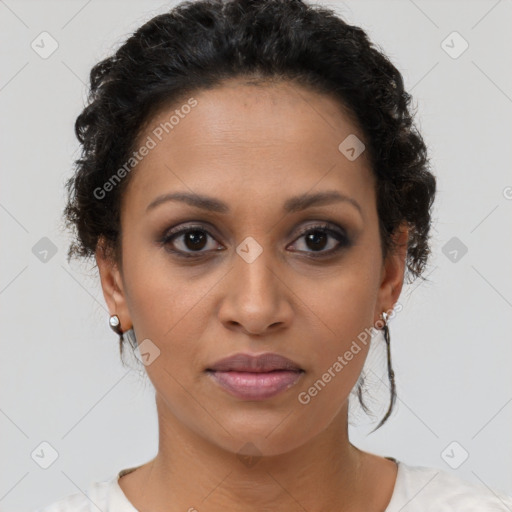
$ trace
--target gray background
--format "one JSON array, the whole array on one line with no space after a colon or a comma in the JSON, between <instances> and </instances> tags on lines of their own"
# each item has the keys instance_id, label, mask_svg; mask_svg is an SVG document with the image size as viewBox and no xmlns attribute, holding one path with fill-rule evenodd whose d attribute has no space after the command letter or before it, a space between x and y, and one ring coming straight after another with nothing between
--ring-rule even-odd
<instances>
[{"instance_id":1,"label":"gray background","mask_svg":"<svg viewBox=\"0 0 512 512\"><path fill-rule=\"evenodd\" d=\"M65 198L63 185L79 152L72 125L83 105L90 67L118 46L138 26L173 3L93 0L64 2L0 0L1 75L0 82L2 185L0 191L1 260L0 265L1 376L0 445L1 455L0 510L28 511L70 493L86 489L90 482L112 477L119 469L143 463L156 455L157 427L152 386L141 374L120 365L116 337L108 328L108 314L94 269L66 261L68 236L62 229L60 217ZM435 467L512 494L512 401L510 324L512 303L512 192L511 159L512 67L510 63L512 1L374 1L319 2L336 8L348 21L363 27L399 68L418 108L417 121L429 146L439 189L434 215L433 254L427 281L406 286L399 301L405 309L389 324L398 389L397 409L386 425L369 436L374 424L356 410L352 414L351 439L359 448L400 459L409 464ZM386 387L378 384L385 369L381 353L368 359L376 415L387 407ZM58 44L57 50L45 60L30 45L45 30ZM50 454L40 443L47 442L59 453L54 463L45 470L31 457L32 452ZM45 236L55 245L56 253L41 254ZM457 31L470 47L455 59L464 42L451 32Z\"/></svg>"}]
</instances>

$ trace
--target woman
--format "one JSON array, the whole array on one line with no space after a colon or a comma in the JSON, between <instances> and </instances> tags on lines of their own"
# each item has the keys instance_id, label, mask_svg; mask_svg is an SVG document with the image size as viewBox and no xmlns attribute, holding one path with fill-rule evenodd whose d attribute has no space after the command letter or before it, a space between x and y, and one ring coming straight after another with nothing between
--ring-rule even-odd
<instances>
[{"instance_id":1,"label":"woman","mask_svg":"<svg viewBox=\"0 0 512 512\"><path fill-rule=\"evenodd\" d=\"M90 102L76 121L76 133L84 151L68 187L67 221L77 234L68 256L95 257L113 331L120 335L120 348L134 348L155 388L159 425L159 449L155 458L141 466L123 469L110 480L94 484L86 496L77 493L44 508L44 512L98 509L107 512L254 510L313 511L511 510L512 499L434 469L411 465L360 450L348 438L348 399L354 388L364 407L362 369L374 334L381 330L387 347L390 406L377 428L389 417L396 397L387 321L394 315L405 277L421 278L429 253L428 240L435 189L424 142L414 126L401 74L358 27L348 25L330 10L295 0L201 0L182 4L142 25L116 53L92 68Z\"/></svg>"}]
</instances>

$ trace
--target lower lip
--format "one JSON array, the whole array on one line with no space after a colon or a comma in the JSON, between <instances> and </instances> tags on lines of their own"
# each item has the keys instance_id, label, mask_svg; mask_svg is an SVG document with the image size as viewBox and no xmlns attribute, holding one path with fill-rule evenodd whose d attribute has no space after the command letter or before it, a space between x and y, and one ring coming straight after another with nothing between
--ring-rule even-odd
<instances>
[{"instance_id":1,"label":"lower lip","mask_svg":"<svg viewBox=\"0 0 512 512\"><path fill-rule=\"evenodd\" d=\"M228 371L208 371L208 373L220 386L233 396L246 400L264 400L272 397L292 387L300 378L304 372L302 371L295 371L281 370L277 371L256 373Z\"/></svg>"}]
</instances>

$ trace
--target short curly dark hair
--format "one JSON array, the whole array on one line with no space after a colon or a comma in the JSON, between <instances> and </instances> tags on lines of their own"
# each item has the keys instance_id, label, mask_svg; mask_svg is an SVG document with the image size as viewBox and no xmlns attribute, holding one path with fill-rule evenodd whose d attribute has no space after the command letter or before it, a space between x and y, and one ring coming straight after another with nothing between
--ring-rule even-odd
<instances>
[{"instance_id":1,"label":"short curly dark hair","mask_svg":"<svg viewBox=\"0 0 512 512\"><path fill-rule=\"evenodd\" d=\"M401 74L385 55L370 40L361 28L347 24L332 10L298 0L198 0L183 2L165 13L152 18L131 35L113 55L96 64L91 70L88 103L76 120L75 131L82 148L81 158L75 161L76 171L67 183L68 201L64 211L66 226L74 231L74 239L68 251L68 257L93 257L100 237L104 238L117 261L121 261L119 238L121 197L130 177L130 173L110 192L100 199L94 192L110 180L135 150L138 137L149 121L165 107L176 103L194 92L212 88L231 78L248 78L260 80L287 80L335 98L357 123L365 137L366 149L376 181L377 208L383 257L394 247L393 234L404 221L410 227L406 259L406 278L410 281L422 276L430 251L428 239L437 180L430 171L426 145L412 120L411 95L405 91ZM391 405L385 418L389 416L394 399L394 382Z\"/></svg>"}]
</instances>

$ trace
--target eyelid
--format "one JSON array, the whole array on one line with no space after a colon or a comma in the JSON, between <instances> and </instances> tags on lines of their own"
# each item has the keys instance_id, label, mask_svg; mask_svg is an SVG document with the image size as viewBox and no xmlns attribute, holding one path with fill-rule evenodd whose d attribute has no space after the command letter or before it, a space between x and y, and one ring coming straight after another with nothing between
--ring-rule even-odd
<instances>
[{"instance_id":1,"label":"eyelid","mask_svg":"<svg viewBox=\"0 0 512 512\"><path fill-rule=\"evenodd\" d=\"M181 234L186 231L195 229L200 230L206 232L210 236L215 239L220 238L219 231L213 224L208 221L202 220L196 220L198 221L183 222L176 225L171 228L165 229L162 234L159 238L159 241L163 243L164 241L177 234Z\"/></svg>"},{"instance_id":2,"label":"eyelid","mask_svg":"<svg viewBox=\"0 0 512 512\"><path fill-rule=\"evenodd\" d=\"M306 226L299 230L298 237L312 230L316 229L320 229L332 232L334 232L338 235L348 237L347 233L345 229L329 221L312 221L316 224Z\"/></svg>"},{"instance_id":3,"label":"eyelid","mask_svg":"<svg viewBox=\"0 0 512 512\"><path fill-rule=\"evenodd\" d=\"M196 229L205 231L212 236L214 235L208 230L217 231L214 225L207 221L200 220L202 221L190 221L197 223L193 224L189 224L185 223L176 225L172 228L165 230L160 238L161 241L168 239L173 235L180 233L184 231ZM310 224L301 228L295 236L296 236L292 241L314 229L329 229L342 236L348 237L347 230L331 221L325 220L316 220L314 221L309 221L315 224ZM291 236L295 230L293 230L286 236Z\"/></svg>"}]
</instances>

